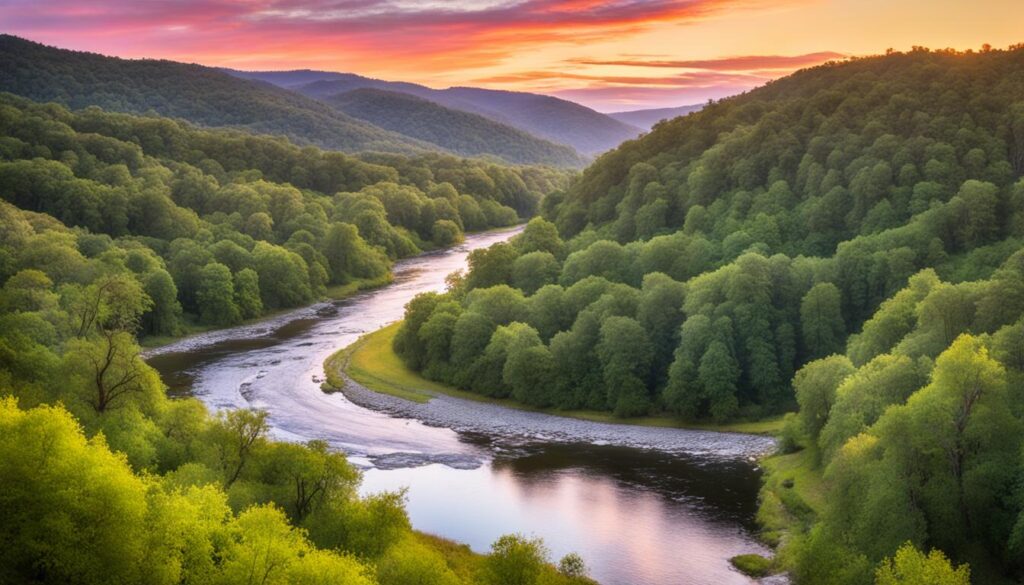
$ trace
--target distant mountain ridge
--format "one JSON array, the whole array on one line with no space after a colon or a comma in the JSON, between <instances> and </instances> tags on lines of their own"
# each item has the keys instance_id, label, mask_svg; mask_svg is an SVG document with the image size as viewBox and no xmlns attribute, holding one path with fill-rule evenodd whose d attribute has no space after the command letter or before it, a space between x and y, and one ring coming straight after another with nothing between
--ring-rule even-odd
<instances>
[{"instance_id":1,"label":"distant mountain ridge","mask_svg":"<svg viewBox=\"0 0 1024 585\"><path fill-rule=\"evenodd\" d=\"M621 122L635 126L645 130L650 130L654 125L663 120L668 120L698 111L704 107L703 103L676 107L634 110L611 113L607 115Z\"/></svg>"},{"instance_id":2,"label":"distant mountain ridge","mask_svg":"<svg viewBox=\"0 0 1024 585\"><path fill-rule=\"evenodd\" d=\"M438 149L430 144L388 131L348 116L321 102L267 83L241 79L208 67L162 60L130 60L51 47L9 35L0 35L0 89L38 101L55 101L75 109L95 105L111 111L134 113L154 112L211 127L220 126L247 129L258 133L283 135L295 142L350 152L375 151L415 154Z\"/></svg>"},{"instance_id":3,"label":"distant mountain ridge","mask_svg":"<svg viewBox=\"0 0 1024 585\"><path fill-rule=\"evenodd\" d=\"M285 137L297 144L355 153L383 153L418 155L430 152L489 157L506 163L580 168L588 161L571 147L552 142L490 119L423 100L412 102L407 93L377 95L375 100L341 100L350 111L359 111L357 116L348 115L340 106L288 88L292 86L305 86L324 77L321 72L303 71L246 75L229 74L221 69L164 60L130 60L51 47L10 35L0 35L0 90L41 102L58 102L76 110L94 105L109 111L139 114L154 113L208 127L226 127ZM358 76L335 75L331 78L336 81Z\"/></svg>"},{"instance_id":4,"label":"distant mountain ridge","mask_svg":"<svg viewBox=\"0 0 1024 585\"><path fill-rule=\"evenodd\" d=\"M597 155L641 134L641 129L571 101L537 94L466 87L435 89L412 83L380 80L348 73L300 71L251 72L224 69L229 73L246 79L263 81L298 91L308 96L321 99L356 89L370 88L410 94L429 100L449 108L466 111L483 116L553 142L571 146L584 155Z\"/></svg>"},{"instance_id":5,"label":"distant mountain ridge","mask_svg":"<svg viewBox=\"0 0 1024 585\"><path fill-rule=\"evenodd\" d=\"M530 163L540 159L560 166L581 167L587 162L573 148L551 142L477 114L446 107L429 100L410 94L371 88L361 88L328 97L325 101L350 116L367 121L382 128L435 144L460 154L472 156L491 154L515 163Z\"/></svg>"}]
</instances>

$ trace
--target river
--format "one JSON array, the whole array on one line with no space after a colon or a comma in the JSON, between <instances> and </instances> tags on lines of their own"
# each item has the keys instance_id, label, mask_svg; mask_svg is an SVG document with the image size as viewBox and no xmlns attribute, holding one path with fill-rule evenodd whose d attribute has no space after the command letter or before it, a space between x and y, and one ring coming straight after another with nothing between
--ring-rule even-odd
<instances>
[{"instance_id":1,"label":"river","mask_svg":"<svg viewBox=\"0 0 1024 585\"><path fill-rule=\"evenodd\" d=\"M510 238L518 229L471 235L462 246L397 262L393 284L340 301L315 305L254 324L195 336L150 352L146 360L160 372L173 395L195 395L213 408L253 407L268 410L273 436L285 440L326 439L364 470L363 493L408 488L408 512L415 528L469 544L473 549L484 553L499 535L513 532L542 537L556 559L572 550L583 557L592 576L604 585L727 585L753 582L730 567L728 558L739 553L767 553L754 537L754 518L760 474L752 457L770 448L770 441L761 437L584 422L445 397L420 406L358 389L348 395L323 393L319 387L324 359L362 335L401 318L404 306L416 293L443 289L446 274L465 267L467 252Z\"/></svg>"}]
</instances>

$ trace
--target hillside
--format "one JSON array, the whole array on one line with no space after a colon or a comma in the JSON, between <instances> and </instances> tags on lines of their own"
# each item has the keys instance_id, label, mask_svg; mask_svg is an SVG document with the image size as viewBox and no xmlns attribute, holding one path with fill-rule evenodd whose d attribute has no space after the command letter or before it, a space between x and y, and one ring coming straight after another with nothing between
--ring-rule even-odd
<instances>
[{"instance_id":1,"label":"hillside","mask_svg":"<svg viewBox=\"0 0 1024 585\"><path fill-rule=\"evenodd\" d=\"M535 407L605 410L623 417L663 414L689 421L755 419L797 408L782 436L784 450L806 449L799 472L768 480L760 516L776 539L785 531L778 568L792 571L798 584L870 585L881 563L908 542L943 552L957 564L968 564L978 583L1018 583L1024 546L1024 505L1019 486L1024 413L1020 406L1024 363L1024 44L1005 51L966 52L916 50L815 67L669 122L599 158L566 193L549 196L542 205L546 219L534 218L516 241L471 254L469 274L446 294L421 296L410 303L393 347L407 364L432 379L491 397L510 398ZM793 487L794 478L822 492L808 502ZM425 343L442 333L451 339L447 348Z\"/></svg>"},{"instance_id":2,"label":"hillside","mask_svg":"<svg viewBox=\"0 0 1024 585\"><path fill-rule=\"evenodd\" d=\"M233 75L283 85L312 97L323 98L356 89L368 88L407 93L435 102L449 108L475 113L556 143L569 145L584 155L600 154L639 134L640 129L570 101L543 95L465 87L435 89L411 83L386 81L350 74L327 72L253 72L231 71ZM304 84L294 82L298 79L309 80L318 74L322 77Z\"/></svg>"},{"instance_id":3,"label":"hillside","mask_svg":"<svg viewBox=\"0 0 1024 585\"><path fill-rule=\"evenodd\" d=\"M529 164L546 163L561 166L582 166L583 160L573 149L546 141L479 115L444 107L434 102L404 93L365 88L351 91L326 98L326 102L355 118L361 119L380 127L440 146L452 152L466 156L493 155L513 163Z\"/></svg>"},{"instance_id":4,"label":"hillside","mask_svg":"<svg viewBox=\"0 0 1024 585\"><path fill-rule=\"evenodd\" d=\"M257 133L283 135L298 143L351 152L370 151L413 153L437 149L430 145L350 117L313 99L263 83L239 79L212 68L167 61L122 59L49 47L9 35L0 35L0 89L38 101L55 101L75 109L96 105L108 110L135 113L153 112L211 127L223 126L248 130Z\"/></svg>"},{"instance_id":5,"label":"hillside","mask_svg":"<svg viewBox=\"0 0 1024 585\"><path fill-rule=\"evenodd\" d=\"M610 113L606 115L619 121L645 130L649 130L657 123L664 120L668 120L697 111L704 107L702 104L675 107L637 110Z\"/></svg>"},{"instance_id":6,"label":"hillside","mask_svg":"<svg viewBox=\"0 0 1024 585\"><path fill-rule=\"evenodd\" d=\"M398 585L412 581L450 585L512 582L517 571L528 571L550 585L595 585L590 579L558 570L540 540L511 535L497 539L489 556L412 530L402 490L359 496L362 472L326 440L276 441L266 409L209 409L196 396L169 396L159 373L145 361L136 336L177 336L197 327L226 327L288 307L309 305L338 290L350 294L362 285L387 283L391 259L460 242L463 230L513 224L537 205L538 191L562 186L567 174L547 168L512 167L436 154L413 158L387 154L390 165L236 130L201 129L178 119L107 112L95 107L73 112L58 103L41 104L0 91L0 501L0 583L77 584L245 584L254 582L289 584ZM508 562L508 549L532 552Z\"/></svg>"}]
</instances>

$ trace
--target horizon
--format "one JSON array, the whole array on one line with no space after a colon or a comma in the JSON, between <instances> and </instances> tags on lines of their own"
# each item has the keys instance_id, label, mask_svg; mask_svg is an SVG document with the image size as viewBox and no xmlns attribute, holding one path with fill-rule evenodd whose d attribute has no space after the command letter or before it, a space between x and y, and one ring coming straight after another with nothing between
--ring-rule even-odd
<instances>
[{"instance_id":1,"label":"horizon","mask_svg":"<svg viewBox=\"0 0 1024 585\"><path fill-rule=\"evenodd\" d=\"M962 50L980 48L984 43L1001 48L1019 41L1017 5L1011 0L987 0L967 6L951 1L927 4L922 0L907 0L880 7L825 0L661 0L512 0L412 2L407 0L263 0L245 5L219 0L188 0L183 3L134 3L127 0L106 0L84 6L71 0L11 0L0 5L0 16L8 33L49 45L119 57L164 59L249 71L320 70L414 83L433 88L470 87L544 94L572 101L605 113L693 105L741 93L802 69L829 61L921 46Z\"/></svg>"}]
</instances>

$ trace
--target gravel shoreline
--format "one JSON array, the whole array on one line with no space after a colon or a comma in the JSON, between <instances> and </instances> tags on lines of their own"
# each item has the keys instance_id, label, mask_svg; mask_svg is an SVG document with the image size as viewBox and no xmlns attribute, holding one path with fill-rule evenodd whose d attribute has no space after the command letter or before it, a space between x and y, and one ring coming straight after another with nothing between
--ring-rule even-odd
<instances>
[{"instance_id":1,"label":"gravel shoreline","mask_svg":"<svg viewBox=\"0 0 1024 585\"><path fill-rule=\"evenodd\" d=\"M486 437L495 445L504 448L515 448L537 443L583 443L591 445L608 445L658 451L707 460L723 460L752 459L774 451L776 439L758 435L606 423L520 410L489 403L463 399L435 393L429 402L419 403L373 391L346 377L346 386L340 391L356 405L395 416L415 419L429 426L449 428L461 434L471 434ZM378 466L389 466L387 460L376 460Z\"/></svg>"}]
</instances>

